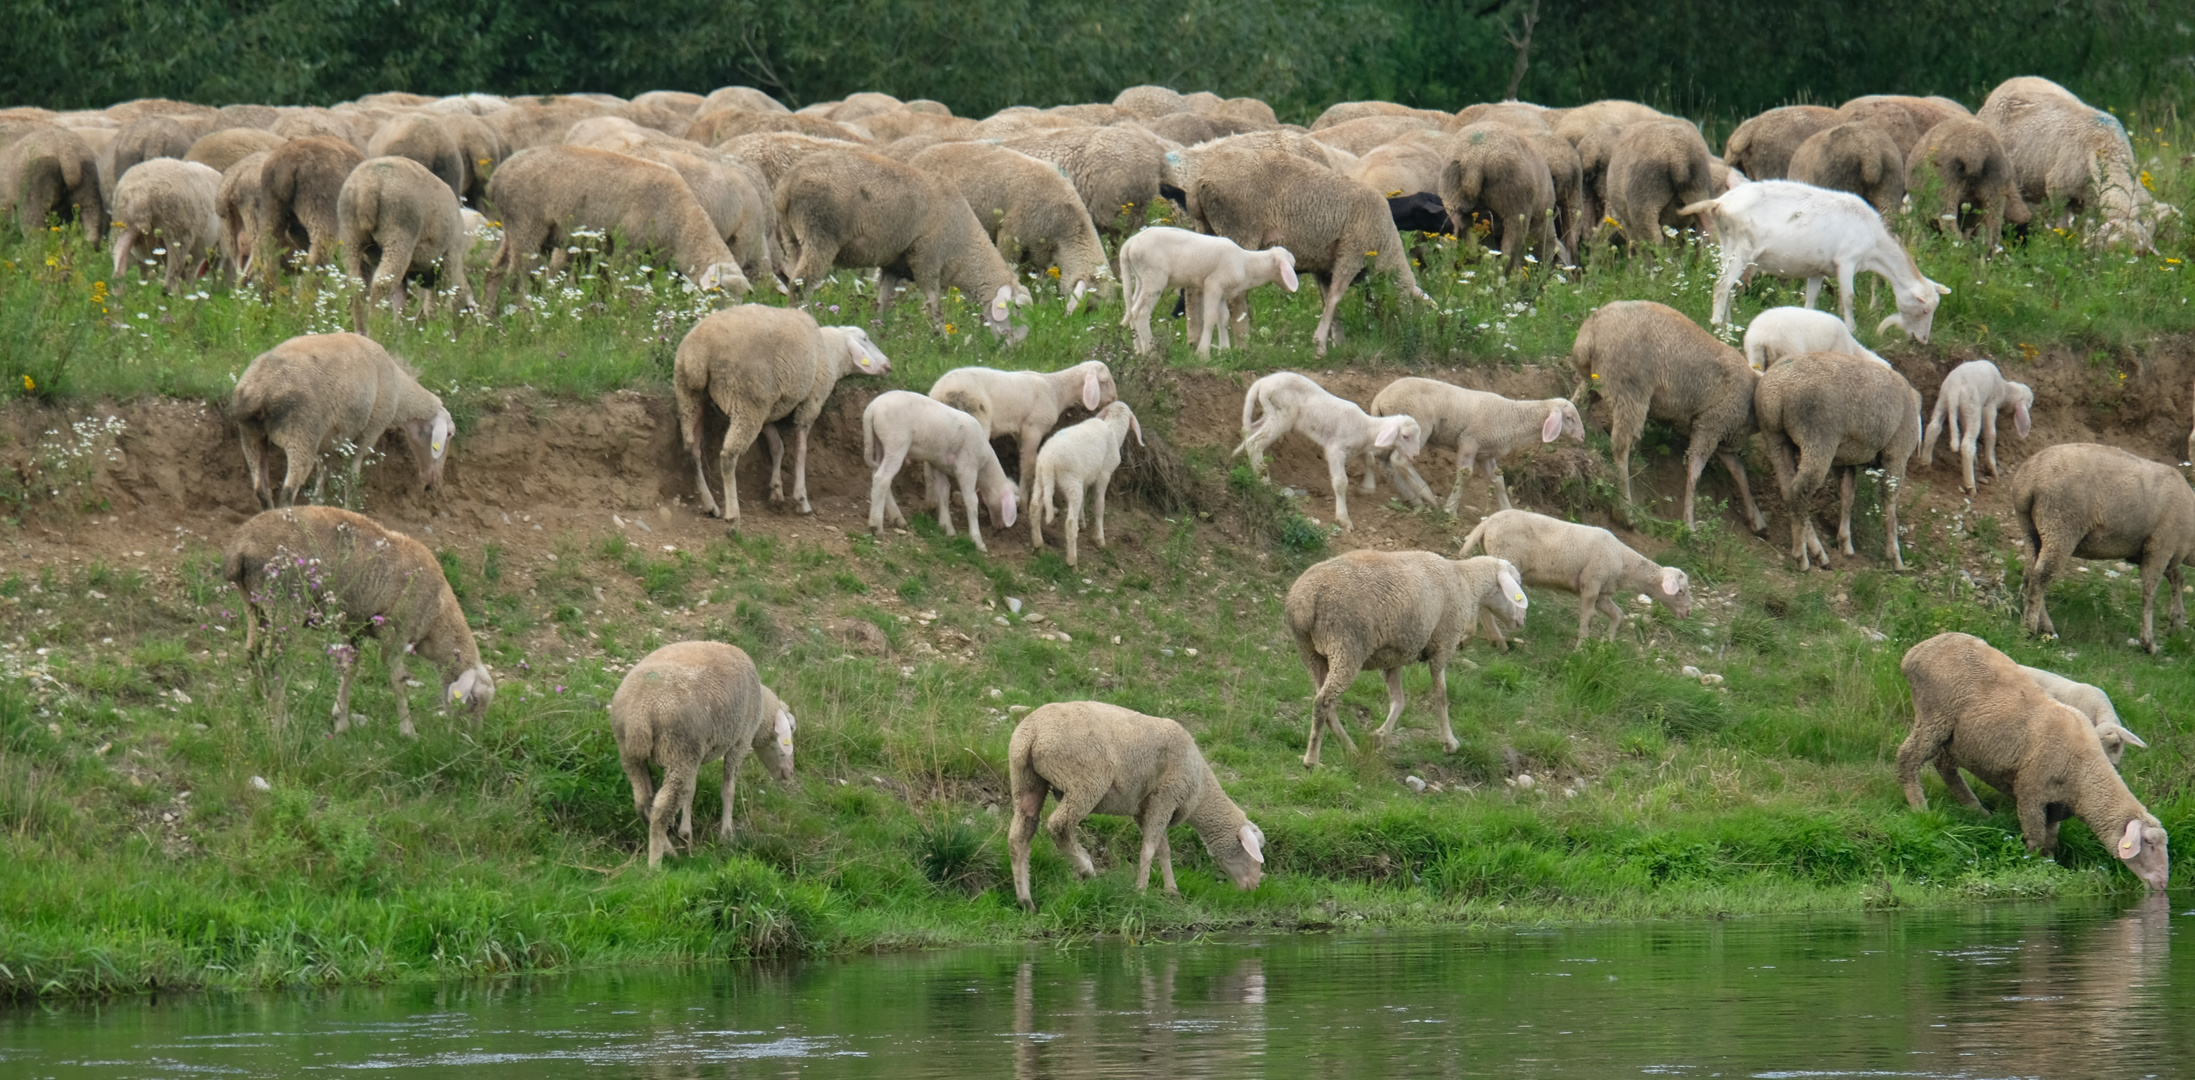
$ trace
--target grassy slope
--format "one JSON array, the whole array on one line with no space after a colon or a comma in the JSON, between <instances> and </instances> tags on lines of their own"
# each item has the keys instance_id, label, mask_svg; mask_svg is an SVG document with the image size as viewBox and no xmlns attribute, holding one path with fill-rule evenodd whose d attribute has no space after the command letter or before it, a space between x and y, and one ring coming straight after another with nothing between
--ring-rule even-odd
<instances>
[{"instance_id":1,"label":"grassy slope","mask_svg":"<svg viewBox=\"0 0 2195 1080\"><path fill-rule=\"evenodd\" d=\"M1907 575L1869 570L1794 580L1764 547L1712 526L1677 540L1672 556L1714 594L1688 624L1646 615L1624 641L1571 652L1569 598L1538 594L1525 648L1501 657L1475 646L1452 691L1462 752L1445 757L1429 739L1419 670L1401 745L1305 773L1298 764L1309 689L1279 627L1278 598L1318 541L1265 487L1221 482L1218 462L1191 456L1215 515L1148 516L1073 573L1054 556L989 561L931 531L834 547L760 531L671 555L573 537L526 566L491 545L446 554L505 686L477 733L427 719L413 744L379 724L330 742L312 719L276 726L242 665L209 548L187 547L155 570L11 560L0 586L0 784L0 988L14 994L381 979L600 963L1069 934L1764 911L2105 891L2132 886L2085 830L2069 829L2062 868L2026 856L2010 815L1906 811L1886 764L1902 730L1904 645L1953 627L2107 688L2154 748L2129 757L2128 778L2173 829L2195 819L2188 778L2189 636L2173 636L2160 660L2123 649L2134 583L2099 566L2053 599L2062 642L2022 642L2006 589L2018 590L2012 543L1994 521L1920 523ZM1181 900L1132 894L1120 872L1076 885L1045 841L1036 854L1041 915L1020 916L1003 884L1003 755L1015 707L1086 695L1183 719L1271 838L1273 876L1254 895L1223 888L1185 832ZM340 328L341 284L297 286L271 303L215 290L199 299L104 295L100 256L62 236L0 243L0 350L35 393L73 400L154 393L220 398L249 356L289 333ZM791 788L745 779L738 842L650 876L630 861L641 840L601 712L625 662L697 630L746 644L802 718L799 779ZM2158 257L2094 254L2050 233L1986 266L1940 239L1913 238L1923 269L1955 287L1937 322L1939 345L1978 344L2014 364L2023 346L2072 345L2123 364L2157 333L2189 330L2186 231L2175 228ZM1440 312L1347 302L1350 338L1325 364L1499 363L1561 356L1582 313L1611 298L1657 297L1704 318L1713 269L1695 258L1596 266L1583 282L1505 282L1441 249L1421 276ZM695 301L623 279L558 294L532 325L393 327L384 335L440 387L528 386L577 397L624 385L660 388ZM883 320L897 385L918 387L962 362L1055 367L1117 339L1107 322L1042 316L1029 343L1007 353L965 327L934 337L907 304ZM1316 307L1298 295L1220 365L1258 370L1303 364ZM286 666L291 715L322 717L331 694L309 634ZM843 616L871 619L894 639L889 658L853 649L823 631ZM1094 818L1085 832L1110 865L1133 861L1133 826ZM16 520L66 522L76 506L27 493L15 488ZM2161 196L2192 202L2175 144L2153 169ZM1385 695L1369 678L1346 699L1354 727L1382 713ZM1050 622L999 626L1005 596L1028 597ZM1227 517L1251 511L1289 543L1240 539ZM369 670L358 709L386 717L389 692ZM1686 663L1728 676L1712 690L1678 674ZM1755 288L1741 311L1788 299L1787 289ZM1421 796L1398 782L1412 773L1441 785ZM716 785L705 776L699 816L713 813ZM864 302L842 282L827 301Z\"/></svg>"}]
</instances>

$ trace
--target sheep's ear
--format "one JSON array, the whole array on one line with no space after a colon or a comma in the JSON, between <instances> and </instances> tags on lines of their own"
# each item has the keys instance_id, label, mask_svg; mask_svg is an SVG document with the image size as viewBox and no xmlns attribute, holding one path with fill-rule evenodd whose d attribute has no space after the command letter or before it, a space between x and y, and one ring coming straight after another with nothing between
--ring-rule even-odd
<instances>
[{"instance_id":1,"label":"sheep's ear","mask_svg":"<svg viewBox=\"0 0 2195 1080\"><path fill-rule=\"evenodd\" d=\"M1082 395L1082 402L1085 409L1093 412L1100 406L1100 384L1096 367L1085 368L1085 376Z\"/></svg>"},{"instance_id":2,"label":"sheep's ear","mask_svg":"<svg viewBox=\"0 0 2195 1080\"><path fill-rule=\"evenodd\" d=\"M469 698L478 678L477 669L469 668L447 687L446 703L450 705L461 703Z\"/></svg>"},{"instance_id":3,"label":"sheep's ear","mask_svg":"<svg viewBox=\"0 0 2195 1080\"><path fill-rule=\"evenodd\" d=\"M1293 254L1285 249L1281 249L1280 259L1282 283L1288 292L1292 293L1298 291L1300 282L1294 264Z\"/></svg>"},{"instance_id":4,"label":"sheep's ear","mask_svg":"<svg viewBox=\"0 0 2195 1080\"><path fill-rule=\"evenodd\" d=\"M430 442L430 451L433 457L439 459L446 451L450 438L454 433L454 423L445 409L436 416L431 427Z\"/></svg>"},{"instance_id":5,"label":"sheep's ear","mask_svg":"<svg viewBox=\"0 0 2195 1080\"><path fill-rule=\"evenodd\" d=\"M1003 490L1000 499L1000 528L1011 527L1015 523L1017 516L1017 508L1018 497L1013 487L1010 485Z\"/></svg>"},{"instance_id":6,"label":"sheep's ear","mask_svg":"<svg viewBox=\"0 0 2195 1080\"><path fill-rule=\"evenodd\" d=\"M2014 425L2017 435L2024 439L2031 433L2031 415L2029 405L2015 403L2014 410Z\"/></svg>"},{"instance_id":7,"label":"sheep's ear","mask_svg":"<svg viewBox=\"0 0 2195 1080\"><path fill-rule=\"evenodd\" d=\"M2096 729L2100 736L2108 731L2117 735L2125 744L2138 748L2147 749L2148 745L2131 731L2116 723L2098 724Z\"/></svg>"},{"instance_id":8,"label":"sheep's ear","mask_svg":"<svg viewBox=\"0 0 2195 1080\"><path fill-rule=\"evenodd\" d=\"M997 291L990 305L989 316L992 322L1003 325L1008 321L1010 300L1013 294L1010 286L1001 286Z\"/></svg>"},{"instance_id":9,"label":"sheep's ear","mask_svg":"<svg viewBox=\"0 0 2195 1080\"><path fill-rule=\"evenodd\" d=\"M780 752L787 755L793 754L794 749L793 737L796 724L796 720L789 710L781 708L775 719L775 735Z\"/></svg>"},{"instance_id":10,"label":"sheep's ear","mask_svg":"<svg viewBox=\"0 0 2195 1080\"><path fill-rule=\"evenodd\" d=\"M1550 443L1556 440L1560 435L1564 417L1561 409L1558 407L1551 410L1542 426L1541 437L1543 443Z\"/></svg>"},{"instance_id":11,"label":"sheep's ear","mask_svg":"<svg viewBox=\"0 0 2195 1080\"><path fill-rule=\"evenodd\" d=\"M1246 853L1261 866L1265 861L1262 851L1264 837L1262 831L1253 823L1246 820L1238 831L1238 837Z\"/></svg>"},{"instance_id":12,"label":"sheep's ear","mask_svg":"<svg viewBox=\"0 0 2195 1080\"><path fill-rule=\"evenodd\" d=\"M1376 437L1374 445L1379 448L1388 448L1395 445L1401 433L1403 422L1408 417L1398 416L1389 419L1382 425Z\"/></svg>"},{"instance_id":13,"label":"sheep's ear","mask_svg":"<svg viewBox=\"0 0 2195 1080\"><path fill-rule=\"evenodd\" d=\"M2128 821L2121 839L2117 846L2116 855L2123 860L2130 860L2137 857L2141 854L2144 839L2143 830L2144 822L2139 817Z\"/></svg>"},{"instance_id":14,"label":"sheep's ear","mask_svg":"<svg viewBox=\"0 0 2195 1080\"><path fill-rule=\"evenodd\" d=\"M1939 283L1930 282L1929 284L1934 288L1939 296L1949 295L1953 292L1950 287Z\"/></svg>"},{"instance_id":15,"label":"sheep's ear","mask_svg":"<svg viewBox=\"0 0 2195 1080\"><path fill-rule=\"evenodd\" d=\"M1686 585L1686 575L1681 569L1674 567L1663 567L1661 571L1661 587L1664 594L1672 597L1678 595Z\"/></svg>"},{"instance_id":16,"label":"sheep's ear","mask_svg":"<svg viewBox=\"0 0 2195 1080\"><path fill-rule=\"evenodd\" d=\"M1497 573L1497 582L1499 587L1510 602L1520 607L1528 607L1529 603L1527 596L1520 586L1515 575L1508 566L1504 565Z\"/></svg>"},{"instance_id":17,"label":"sheep's ear","mask_svg":"<svg viewBox=\"0 0 2195 1080\"><path fill-rule=\"evenodd\" d=\"M1128 412L1132 430L1140 447L1146 445L1140 431L1140 422L1133 412L1123 404L1122 408Z\"/></svg>"}]
</instances>

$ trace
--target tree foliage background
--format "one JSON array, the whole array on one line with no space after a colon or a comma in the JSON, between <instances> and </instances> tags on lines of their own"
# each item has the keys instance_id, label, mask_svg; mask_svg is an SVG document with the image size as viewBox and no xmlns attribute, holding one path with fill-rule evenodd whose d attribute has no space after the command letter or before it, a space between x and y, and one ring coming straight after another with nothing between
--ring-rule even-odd
<instances>
[{"instance_id":1,"label":"tree foliage background","mask_svg":"<svg viewBox=\"0 0 2195 1080\"><path fill-rule=\"evenodd\" d=\"M1436 0L1129 0L1117 4L1060 0L823 0L774 4L745 0L260 0L10 0L1 7L0 106L95 107L146 95L213 103L327 104L376 91L534 93L758 86L794 106L866 89L941 100L963 115L983 115L1005 105L1109 100L1121 87L1148 82L1267 99L1286 117L1306 120L1330 101L1375 97L1446 109L1502 95L1516 58L1508 39L1533 1L1443 2ZM2185 0L1867 0L1762 4L1754 0L1540 0L1521 97L1559 106L1608 96L1637 99L1699 115L1739 116L1789 101L1836 102L1868 92L1941 93L1975 105L1999 80L2024 73L2050 76L2098 104L2185 105L2195 98L2195 5Z\"/></svg>"}]
</instances>

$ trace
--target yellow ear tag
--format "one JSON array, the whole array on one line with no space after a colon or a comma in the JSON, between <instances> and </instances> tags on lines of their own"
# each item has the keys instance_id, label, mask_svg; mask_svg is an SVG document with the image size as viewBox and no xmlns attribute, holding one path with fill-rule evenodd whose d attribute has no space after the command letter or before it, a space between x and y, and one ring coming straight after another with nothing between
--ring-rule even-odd
<instances>
[{"instance_id":1,"label":"yellow ear tag","mask_svg":"<svg viewBox=\"0 0 2195 1080\"><path fill-rule=\"evenodd\" d=\"M441 439L437 439L432 442L431 447L432 452L438 455L443 452L445 441Z\"/></svg>"},{"instance_id":2,"label":"yellow ear tag","mask_svg":"<svg viewBox=\"0 0 2195 1080\"><path fill-rule=\"evenodd\" d=\"M1512 596L1512 601L1521 604L1527 602L1527 597L1521 593L1517 593Z\"/></svg>"},{"instance_id":3,"label":"yellow ear tag","mask_svg":"<svg viewBox=\"0 0 2195 1080\"><path fill-rule=\"evenodd\" d=\"M2127 853L2129 853L2133 846L2132 842L2127 840L2122 840L2119 846L2121 857L2125 857Z\"/></svg>"}]
</instances>

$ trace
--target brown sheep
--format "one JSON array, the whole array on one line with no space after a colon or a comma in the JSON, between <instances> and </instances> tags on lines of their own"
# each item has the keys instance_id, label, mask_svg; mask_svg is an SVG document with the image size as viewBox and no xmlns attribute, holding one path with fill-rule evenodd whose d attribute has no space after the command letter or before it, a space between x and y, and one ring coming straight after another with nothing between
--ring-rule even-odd
<instances>
[{"instance_id":1,"label":"brown sheep","mask_svg":"<svg viewBox=\"0 0 2195 1080\"><path fill-rule=\"evenodd\" d=\"M422 165L448 186L454 198L462 198L466 188L465 158L463 150L441 116L426 114L402 115L383 125L373 135L366 152L368 159L395 156L408 158Z\"/></svg>"},{"instance_id":2,"label":"brown sheep","mask_svg":"<svg viewBox=\"0 0 2195 1080\"><path fill-rule=\"evenodd\" d=\"M1612 149L1606 180L1606 197L1609 210L1627 244L1658 247L1664 244L1664 226L1675 227L1685 224L1679 209L1712 198L1712 176L1710 156L1703 138L1688 120L1666 119L1635 123L1625 128ZM1712 218L1704 214L1693 215L1698 229L1706 235L1713 236Z\"/></svg>"},{"instance_id":3,"label":"brown sheep","mask_svg":"<svg viewBox=\"0 0 2195 1080\"><path fill-rule=\"evenodd\" d=\"M834 150L856 150L864 148L860 144L787 132L764 132L734 137L720 142L713 148L723 156L745 163L760 173L771 191L791 166L810 154Z\"/></svg>"},{"instance_id":4,"label":"brown sheep","mask_svg":"<svg viewBox=\"0 0 2195 1080\"><path fill-rule=\"evenodd\" d=\"M2028 633L2056 634L2046 603L2047 588L2073 558L2140 560L2143 601L2140 647L2153 653L2158 649L2154 632L2155 601L2160 580L2170 580L2170 629L2176 631L2187 626L2182 565L2195 561L2195 492L2174 468L2111 447L2090 443L2068 443L2043 449L2020 466L2013 480L2012 501L2026 546L2023 622Z\"/></svg>"},{"instance_id":5,"label":"brown sheep","mask_svg":"<svg viewBox=\"0 0 2195 1080\"><path fill-rule=\"evenodd\" d=\"M1360 157L1372 150L1413 132L1441 130L1440 126L1417 117L1403 114L1364 117L1320 130L1314 136L1321 142Z\"/></svg>"},{"instance_id":6,"label":"brown sheep","mask_svg":"<svg viewBox=\"0 0 2195 1080\"><path fill-rule=\"evenodd\" d=\"M268 155L263 151L241 159L224 172L216 198L216 212L220 223L219 246L224 263L249 278L249 258L262 231L259 217L263 203L263 167Z\"/></svg>"},{"instance_id":7,"label":"brown sheep","mask_svg":"<svg viewBox=\"0 0 2195 1080\"><path fill-rule=\"evenodd\" d=\"M1484 214L1491 224L1485 240L1505 254L1507 271L1513 274L1521 267L1529 246L1542 266L1551 265L1555 253L1554 188L1547 162L1510 127L1494 121L1462 127L1451 139L1437 189L1450 219L1451 227L1459 238L1476 236L1471 223L1475 215Z\"/></svg>"},{"instance_id":8,"label":"brown sheep","mask_svg":"<svg viewBox=\"0 0 2195 1080\"><path fill-rule=\"evenodd\" d=\"M1895 140L1902 160L1928 129L1949 119L1969 118L1973 115L1963 106L1947 98L1894 95L1866 95L1847 102L1837 110L1837 123L1868 122L1877 124Z\"/></svg>"},{"instance_id":9,"label":"brown sheep","mask_svg":"<svg viewBox=\"0 0 2195 1080\"><path fill-rule=\"evenodd\" d=\"M186 272L196 279L212 264L220 263L222 226L217 203L223 176L204 164L159 157L133 167L116 186L113 209L116 223L122 230L112 238L113 268L112 287L117 294L136 280L135 265L151 262L155 248L165 252L164 286L171 295L177 293ZM234 270L223 264L225 275Z\"/></svg>"},{"instance_id":10,"label":"brown sheep","mask_svg":"<svg viewBox=\"0 0 2195 1080\"><path fill-rule=\"evenodd\" d=\"M269 152L286 142L284 138L256 128L228 128L212 132L196 140L183 159L205 164L219 172L224 172L237 161L254 153Z\"/></svg>"},{"instance_id":11,"label":"brown sheep","mask_svg":"<svg viewBox=\"0 0 2195 1080\"><path fill-rule=\"evenodd\" d=\"M586 148L552 145L534 147L516 154L490 177L489 200L503 220L504 234L486 277L487 307L497 313L502 280L516 270L514 289L522 298L536 257L553 246L560 254L573 230L593 228L639 251L660 251L697 287L704 291L720 288L742 296L750 286L719 233L676 170L626 155Z\"/></svg>"},{"instance_id":12,"label":"brown sheep","mask_svg":"<svg viewBox=\"0 0 2195 1080\"><path fill-rule=\"evenodd\" d=\"M192 116L153 114L126 121L109 148L102 171L105 189L110 190L129 169L142 161L165 157L180 159L185 157L196 139L211 129Z\"/></svg>"},{"instance_id":13,"label":"brown sheep","mask_svg":"<svg viewBox=\"0 0 2195 1080\"><path fill-rule=\"evenodd\" d=\"M1971 118L1955 118L1932 127L1913 147L1906 163L1906 190L1922 190L1934 175L1941 192L1933 222L1938 229L1978 239L1991 249L1998 243L2004 222L2025 226L2032 214L2021 195L2002 143L1986 124Z\"/></svg>"},{"instance_id":14,"label":"brown sheep","mask_svg":"<svg viewBox=\"0 0 2195 1080\"><path fill-rule=\"evenodd\" d=\"M703 764L722 758L724 770L718 838L728 844L734 837L733 818L738 767L752 750L767 772L786 782L792 779L795 720L789 709L761 682L751 658L737 646L711 641L684 641L668 644L650 653L626 672L608 707L613 737L639 813L649 830L648 867L654 870L670 848L669 830L674 815L689 854L693 851L692 808L699 771ZM663 783L658 789L650 772L651 764L663 768Z\"/></svg>"},{"instance_id":15,"label":"brown sheep","mask_svg":"<svg viewBox=\"0 0 2195 1080\"><path fill-rule=\"evenodd\" d=\"M1882 471L1886 556L1896 569L1904 569L1898 536L1897 499L1910 461L1921 445L1921 395L1898 372L1871 358L1824 352L1788 358L1758 377L1754 415L1777 471L1777 479L1792 521L1792 557L1802 571L1811 568L1811 555L1827 569L1829 559L1812 526L1811 498L1832 470L1842 470L1839 540L1845 554L1853 554L1850 514L1858 469L1877 465Z\"/></svg>"},{"instance_id":16,"label":"brown sheep","mask_svg":"<svg viewBox=\"0 0 2195 1080\"><path fill-rule=\"evenodd\" d=\"M1159 186L1167 151L1157 137L1139 128L1124 126L1034 132L1007 139L1006 147L1056 165L1073 183L1098 231L1118 242L1144 226L1148 204L1160 198Z\"/></svg>"},{"instance_id":17,"label":"brown sheep","mask_svg":"<svg viewBox=\"0 0 2195 1080\"><path fill-rule=\"evenodd\" d=\"M408 157L390 156L368 159L350 174L339 192L337 206L337 238L343 249L346 272L363 283L353 300L354 328L365 334L367 306L387 290L392 313L401 318L406 304L409 280L419 276L454 289L453 305L460 310L473 306L463 260L472 239L464 226L456 194L422 165ZM422 317L432 315L435 292L431 287L424 295Z\"/></svg>"},{"instance_id":18,"label":"brown sheep","mask_svg":"<svg viewBox=\"0 0 2195 1080\"><path fill-rule=\"evenodd\" d=\"M253 359L237 382L228 412L235 422L254 492L262 509L294 506L306 480L319 471L312 498L317 501L325 484L325 471L318 468L320 455L344 442L351 446L348 492L357 493L362 462L392 427L402 435L417 465L422 486L430 490L440 482L455 427L440 398L420 385L415 375L378 343L355 333L292 337ZM271 448L281 448L288 462L279 494L272 488L267 458Z\"/></svg>"},{"instance_id":19,"label":"brown sheep","mask_svg":"<svg viewBox=\"0 0 2195 1080\"><path fill-rule=\"evenodd\" d=\"M50 216L77 223L94 244L104 239L108 217L96 156L82 137L58 125L35 123L0 149L0 216L12 210L26 239L44 231Z\"/></svg>"},{"instance_id":20,"label":"brown sheep","mask_svg":"<svg viewBox=\"0 0 2195 1080\"><path fill-rule=\"evenodd\" d=\"M1785 179L1788 174L1788 163L1798 147L1814 134L1839 123L1837 110L1817 105L1795 105L1771 109L1742 122L1727 138L1722 157L1728 166L1738 170L1751 180Z\"/></svg>"},{"instance_id":21,"label":"brown sheep","mask_svg":"<svg viewBox=\"0 0 2195 1080\"><path fill-rule=\"evenodd\" d=\"M909 158L910 165L948 179L961 193L1004 259L1012 264L1054 274L1067 299L1066 312L1073 315L1087 292L1095 298L1110 296L1113 284L1107 253L1071 182L1053 164L989 143L954 143L937 144Z\"/></svg>"},{"instance_id":22,"label":"brown sheep","mask_svg":"<svg viewBox=\"0 0 2195 1080\"><path fill-rule=\"evenodd\" d=\"M314 136L294 139L271 151L261 169L262 204L258 214L260 237L252 246L252 265L263 270L263 278L270 286L278 275L282 254L303 248L306 266L319 266L330 260L337 235L337 202L344 182L364 158L352 144L330 137Z\"/></svg>"},{"instance_id":23,"label":"brown sheep","mask_svg":"<svg viewBox=\"0 0 2195 1080\"><path fill-rule=\"evenodd\" d=\"M1817 132L1800 145L1788 163L1788 179L1831 190L1845 191L1860 196L1886 218L1902 205L1905 194L1905 160L1898 144L1884 128L1874 121L1847 122Z\"/></svg>"}]
</instances>

